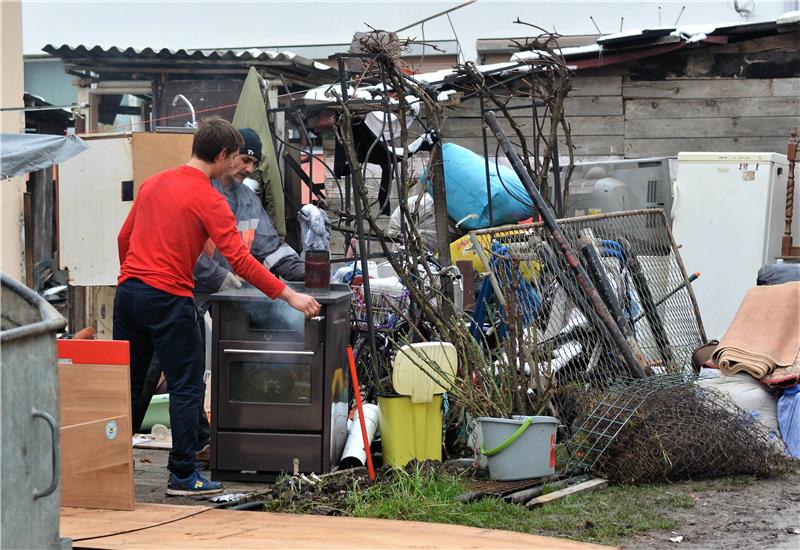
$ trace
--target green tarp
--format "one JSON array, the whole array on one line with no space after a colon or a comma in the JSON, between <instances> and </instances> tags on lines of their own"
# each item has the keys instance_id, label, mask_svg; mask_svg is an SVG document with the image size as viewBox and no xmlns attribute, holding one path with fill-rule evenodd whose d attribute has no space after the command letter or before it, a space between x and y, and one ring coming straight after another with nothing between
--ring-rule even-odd
<instances>
[{"instance_id":1,"label":"green tarp","mask_svg":"<svg viewBox=\"0 0 800 550\"><path fill-rule=\"evenodd\" d=\"M262 143L262 160L256 171L251 177L260 182L262 187L264 205L278 234L284 238L286 232L284 196L280 173L271 129L268 123L267 115L268 101L262 92L260 84L260 77L255 68L251 66L244 84L233 120L233 125L237 128L251 128L260 136Z\"/></svg>"}]
</instances>

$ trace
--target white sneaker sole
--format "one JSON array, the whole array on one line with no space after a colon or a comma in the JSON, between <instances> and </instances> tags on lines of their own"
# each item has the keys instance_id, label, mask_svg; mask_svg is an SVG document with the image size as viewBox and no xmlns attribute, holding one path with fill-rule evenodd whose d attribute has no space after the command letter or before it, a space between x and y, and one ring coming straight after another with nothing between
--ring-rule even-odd
<instances>
[{"instance_id":1,"label":"white sneaker sole","mask_svg":"<svg viewBox=\"0 0 800 550\"><path fill-rule=\"evenodd\" d=\"M166 493L167 496L182 496L207 495L221 493L223 490L223 488L216 489L198 490L186 490L167 488Z\"/></svg>"}]
</instances>

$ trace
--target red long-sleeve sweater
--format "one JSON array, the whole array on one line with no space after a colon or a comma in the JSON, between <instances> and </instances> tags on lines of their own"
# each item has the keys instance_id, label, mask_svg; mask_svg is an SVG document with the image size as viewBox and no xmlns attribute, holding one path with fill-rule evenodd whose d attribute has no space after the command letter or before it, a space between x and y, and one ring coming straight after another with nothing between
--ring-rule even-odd
<instances>
[{"instance_id":1,"label":"red long-sleeve sweater","mask_svg":"<svg viewBox=\"0 0 800 550\"><path fill-rule=\"evenodd\" d=\"M209 237L230 263L235 272L271 298L276 298L286 286L250 255L237 230L235 219L225 199L214 189L206 175L198 169L185 165L153 175L143 182L133 206L118 236L120 266L119 284L128 279L138 279L150 286L175 295L191 297L194 285L193 268Z\"/></svg>"}]
</instances>

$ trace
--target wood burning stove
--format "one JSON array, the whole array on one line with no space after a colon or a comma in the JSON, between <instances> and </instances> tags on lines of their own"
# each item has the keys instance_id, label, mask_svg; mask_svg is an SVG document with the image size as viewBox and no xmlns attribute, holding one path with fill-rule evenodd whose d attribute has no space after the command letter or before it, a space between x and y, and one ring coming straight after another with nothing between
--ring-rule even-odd
<instances>
[{"instance_id":1,"label":"wood burning stove","mask_svg":"<svg viewBox=\"0 0 800 550\"><path fill-rule=\"evenodd\" d=\"M347 420L349 401L349 374L346 351L350 318L350 288L346 285L332 285L330 290L304 290L302 285L291 284L292 288L312 295L322 305L319 317L308 319L281 300L271 300L254 288L229 290L212 296L212 394L211 417L211 478L217 480L273 480L278 472L326 472L338 463L347 435Z\"/></svg>"}]
</instances>

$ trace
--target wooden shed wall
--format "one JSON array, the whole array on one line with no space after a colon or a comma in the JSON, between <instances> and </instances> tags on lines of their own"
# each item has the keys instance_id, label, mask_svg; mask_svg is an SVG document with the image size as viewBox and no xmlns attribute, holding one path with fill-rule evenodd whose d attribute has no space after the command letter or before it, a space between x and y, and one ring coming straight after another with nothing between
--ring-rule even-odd
<instances>
[{"instance_id":1,"label":"wooden shed wall","mask_svg":"<svg viewBox=\"0 0 800 550\"><path fill-rule=\"evenodd\" d=\"M575 77L566 108L578 160L605 157L633 158L676 155L680 151L771 151L785 153L790 127L800 126L800 31L726 45L708 46L659 56L634 63L581 72ZM478 99L472 98L451 112L444 130L447 139L478 152L483 152ZM531 136L531 109L514 111L516 120L527 136ZM489 132L489 155L494 156L496 142ZM513 99L511 105L531 104L529 99Z\"/></svg>"}]
</instances>

